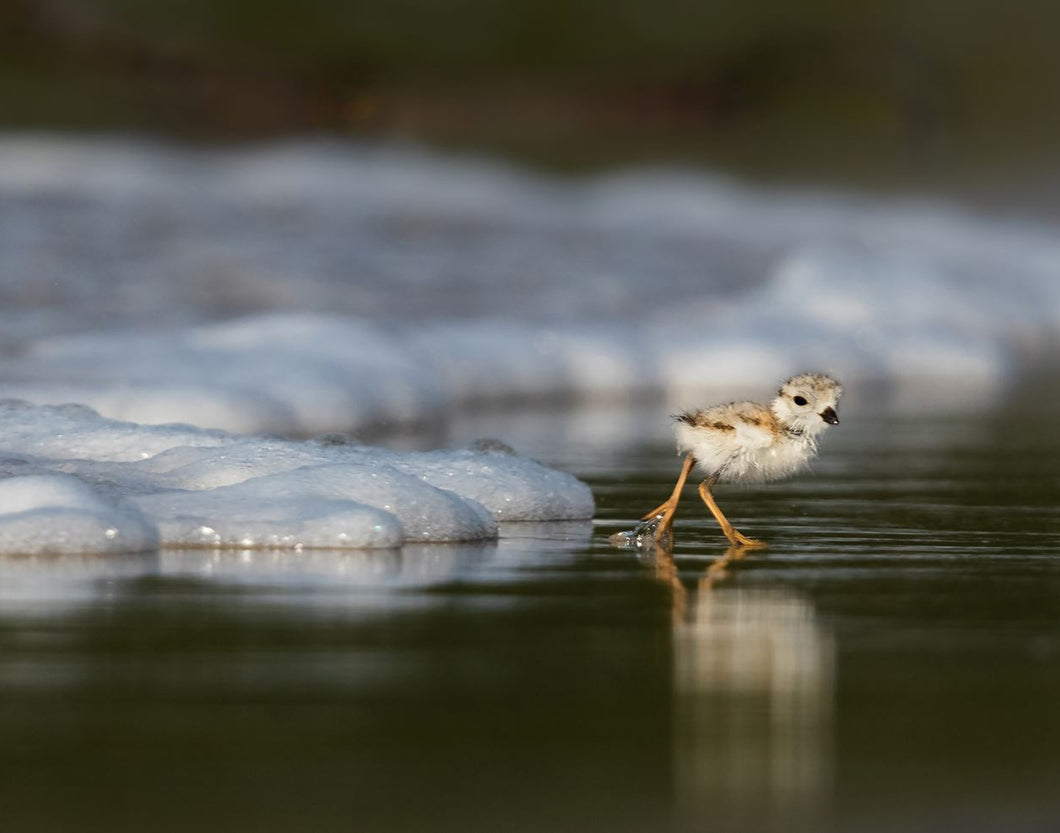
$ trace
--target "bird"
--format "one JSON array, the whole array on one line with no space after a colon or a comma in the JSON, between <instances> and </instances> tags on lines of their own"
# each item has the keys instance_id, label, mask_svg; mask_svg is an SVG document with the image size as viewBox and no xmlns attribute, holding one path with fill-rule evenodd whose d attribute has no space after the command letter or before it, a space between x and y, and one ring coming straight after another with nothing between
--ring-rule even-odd
<instances>
[{"instance_id":1,"label":"bird","mask_svg":"<svg viewBox=\"0 0 1060 833\"><path fill-rule=\"evenodd\" d=\"M642 518L637 530L624 534L629 541L639 534L651 531L655 543L669 536L686 479L696 465L706 476L698 488L699 494L733 548L759 548L767 546L765 542L745 536L728 521L714 499L713 488L718 482L762 482L780 479L795 473L817 454L820 432L839 423L837 407L843 388L836 379L821 373L800 373L784 382L769 406L749 401L732 402L673 415L678 453L685 456L675 488L669 498Z\"/></svg>"}]
</instances>

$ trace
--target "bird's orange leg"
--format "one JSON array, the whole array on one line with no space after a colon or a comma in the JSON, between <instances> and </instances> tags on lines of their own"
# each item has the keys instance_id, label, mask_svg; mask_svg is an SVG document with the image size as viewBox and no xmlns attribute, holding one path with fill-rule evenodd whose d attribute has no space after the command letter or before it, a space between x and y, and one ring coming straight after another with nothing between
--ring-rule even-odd
<instances>
[{"instance_id":1,"label":"bird's orange leg","mask_svg":"<svg viewBox=\"0 0 1060 833\"><path fill-rule=\"evenodd\" d=\"M661 515L661 518L654 534L655 540L658 541L670 531L683 488L688 475L695 464L695 458L690 454L686 454L683 465L674 489L670 497L655 509L643 516L642 521L646 521Z\"/></svg>"},{"instance_id":2,"label":"bird's orange leg","mask_svg":"<svg viewBox=\"0 0 1060 833\"><path fill-rule=\"evenodd\" d=\"M763 548L768 546L765 542L747 537L734 528L721 511L714 499L711 489L716 481L716 477L711 477L701 483L699 487L699 494L721 527L723 532L734 548Z\"/></svg>"}]
</instances>

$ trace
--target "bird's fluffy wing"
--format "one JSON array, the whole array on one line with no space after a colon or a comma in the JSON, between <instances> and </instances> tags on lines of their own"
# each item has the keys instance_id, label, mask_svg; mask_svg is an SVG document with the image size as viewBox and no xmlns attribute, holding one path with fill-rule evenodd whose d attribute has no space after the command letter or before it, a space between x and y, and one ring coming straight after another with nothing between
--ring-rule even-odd
<instances>
[{"instance_id":1,"label":"bird's fluffy wing","mask_svg":"<svg viewBox=\"0 0 1060 833\"><path fill-rule=\"evenodd\" d=\"M755 403L733 403L729 419L734 428L736 441L744 450L757 450L766 448L773 444L776 434L776 419L769 410Z\"/></svg>"}]
</instances>

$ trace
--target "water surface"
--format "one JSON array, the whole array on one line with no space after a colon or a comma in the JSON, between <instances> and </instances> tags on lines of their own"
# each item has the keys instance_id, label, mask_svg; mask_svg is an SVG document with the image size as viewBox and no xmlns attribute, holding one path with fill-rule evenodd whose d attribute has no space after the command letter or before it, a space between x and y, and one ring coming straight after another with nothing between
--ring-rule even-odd
<instances>
[{"instance_id":1,"label":"water surface","mask_svg":"<svg viewBox=\"0 0 1060 833\"><path fill-rule=\"evenodd\" d=\"M543 415L504 422L519 447L590 480L599 501L596 522L509 526L497 544L423 546L377 553L168 551L120 559L9 559L0 564L0 807L4 831L369 830L904 830L1026 831L1054 829L1060 817L1060 509L1060 440L1048 417L1023 408L993 416L856 417L830 432L813 472L786 483L719 490L719 502L741 530L772 543L764 553L733 554L690 488L680 511L673 554L615 552L606 540L668 494L679 463L655 427L639 436L626 412ZM454 426L450 440L483 426Z\"/></svg>"}]
</instances>

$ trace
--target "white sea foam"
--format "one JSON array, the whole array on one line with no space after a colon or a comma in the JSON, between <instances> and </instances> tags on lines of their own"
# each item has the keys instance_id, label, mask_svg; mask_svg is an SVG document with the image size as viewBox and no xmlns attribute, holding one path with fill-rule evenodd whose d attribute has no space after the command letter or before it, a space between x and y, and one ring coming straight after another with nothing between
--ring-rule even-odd
<instances>
[{"instance_id":1,"label":"white sea foam","mask_svg":"<svg viewBox=\"0 0 1060 833\"><path fill-rule=\"evenodd\" d=\"M1029 222L1001 221L930 203L751 188L693 172L639 172L563 182L491 163L442 157L407 149L321 143L297 143L210 152L108 140L37 137L0 138L0 251L0 356L0 393L42 403L83 402L108 416L140 423L184 422L234 431L310 434L382 424L428 423L482 402L538 401L564 395L598 403L654 392L675 408L771 384L791 372L812 367L855 381L883 380L931 400L970 391L980 398L1014 376L1025 361L1046 358L1060 336L1060 245L1051 229ZM128 453L148 454L167 438L137 434Z\"/></svg>"},{"instance_id":2,"label":"white sea foam","mask_svg":"<svg viewBox=\"0 0 1060 833\"><path fill-rule=\"evenodd\" d=\"M328 438L313 442L243 437L184 426L147 426L105 419L84 406L32 406L24 402L0 401L0 554L140 552L160 546L260 549L356 549L400 546L407 543L495 539L500 521L590 518L594 507L589 489L574 478L490 445L474 449L405 454Z\"/></svg>"}]
</instances>

